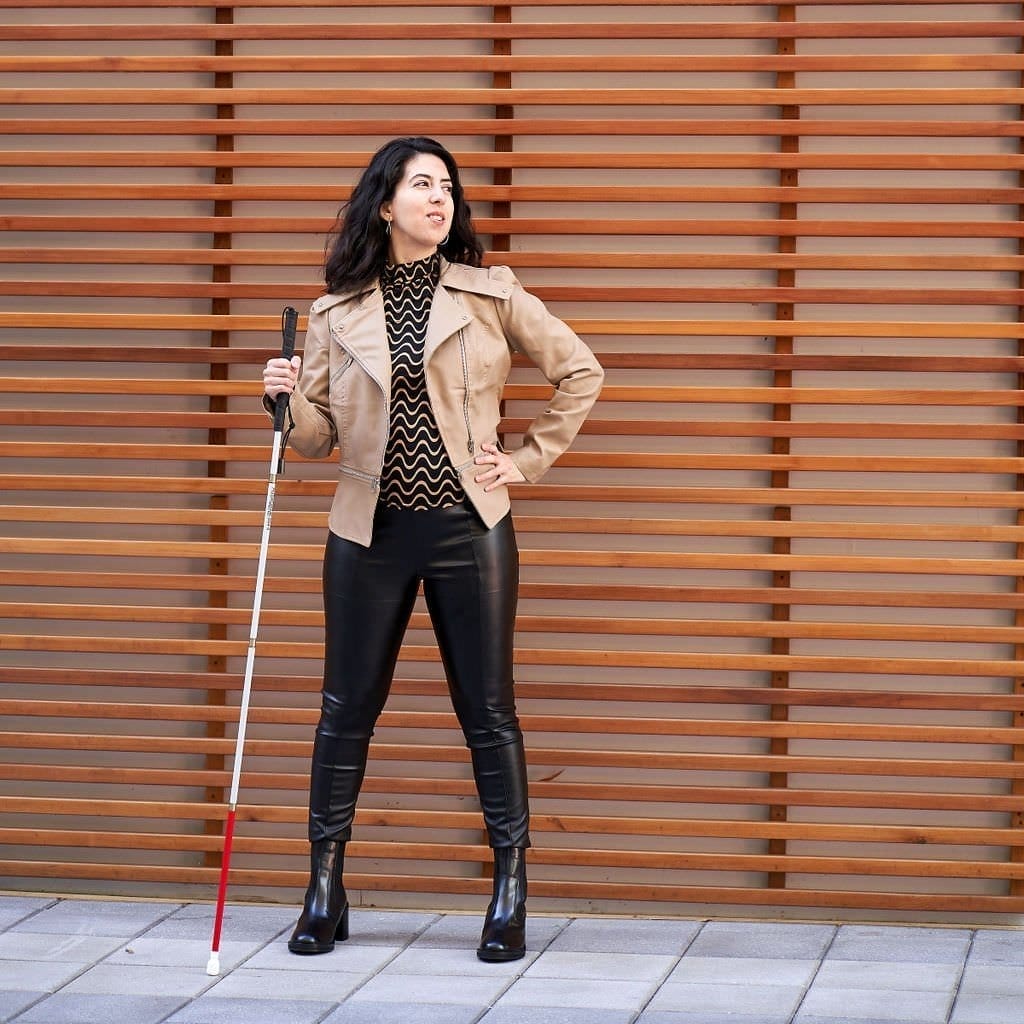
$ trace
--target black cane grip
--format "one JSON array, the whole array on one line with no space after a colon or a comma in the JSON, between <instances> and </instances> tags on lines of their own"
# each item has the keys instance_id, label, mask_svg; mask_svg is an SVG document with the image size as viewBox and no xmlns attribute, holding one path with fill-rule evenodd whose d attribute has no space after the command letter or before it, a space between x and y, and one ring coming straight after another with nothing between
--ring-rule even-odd
<instances>
[{"instance_id":1,"label":"black cane grip","mask_svg":"<svg viewBox=\"0 0 1024 1024\"><path fill-rule=\"evenodd\" d=\"M298 312L292 307L288 306L282 311L282 342L281 357L290 360L294 354ZM288 394L282 393L275 398L274 421L275 432L283 430L285 414L288 406L289 398Z\"/></svg>"}]
</instances>

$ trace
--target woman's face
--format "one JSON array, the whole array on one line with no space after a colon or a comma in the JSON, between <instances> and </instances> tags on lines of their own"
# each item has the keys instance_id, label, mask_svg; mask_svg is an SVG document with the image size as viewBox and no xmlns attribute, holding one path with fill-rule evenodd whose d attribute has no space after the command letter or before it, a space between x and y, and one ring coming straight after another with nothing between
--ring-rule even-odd
<instances>
[{"instance_id":1,"label":"woman's face","mask_svg":"<svg viewBox=\"0 0 1024 1024\"><path fill-rule=\"evenodd\" d=\"M449 232L454 212L451 178L446 164L436 155L419 153L406 163L392 199L381 204L380 215L391 224L390 251L392 262L403 263L427 257L433 253Z\"/></svg>"}]
</instances>

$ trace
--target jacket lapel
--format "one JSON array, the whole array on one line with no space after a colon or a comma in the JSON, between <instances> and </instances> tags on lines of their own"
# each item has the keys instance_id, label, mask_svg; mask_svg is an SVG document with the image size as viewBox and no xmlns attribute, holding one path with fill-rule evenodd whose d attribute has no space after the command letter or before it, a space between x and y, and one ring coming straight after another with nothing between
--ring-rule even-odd
<instances>
[{"instance_id":1,"label":"jacket lapel","mask_svg":"<svg viewBox=\"0 0 1024 1024\"><path fill-rule=\"evenodd\" d=\"M428 364L433 354L442 343L470 323L471 318L462 306L442 284L438 285L434 295L428 320L424 348L424 366Z\"/></svg>"},{"instance_id":2,"label":"jacket lapel","mask_svg":"<svg viewBox=\"0 0 1024 1024\"><path fill-rule=\"evenodd\" d=\"M364 296L355 307L336 323L332 325L332 333L337 340L379 385L386 396L390 397L390 383L391 369L382 292L378 287Z\"/></svg>"}]
</instances>

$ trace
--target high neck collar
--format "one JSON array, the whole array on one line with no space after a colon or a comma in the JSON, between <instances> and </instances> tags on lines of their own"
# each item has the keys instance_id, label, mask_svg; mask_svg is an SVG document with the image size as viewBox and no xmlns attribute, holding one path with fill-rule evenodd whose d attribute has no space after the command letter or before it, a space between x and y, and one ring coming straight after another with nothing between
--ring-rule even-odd
<instances>
[{"instance_id":1,"label":"high neck collar","mask_svg":"<svg viewBox=\"0 0 1024 1024\"><path fill-rule=\"evenodd\" d=\"M419 284L431 279L435 284L440 278L441 260L440 253L436 251L430 255L421 259L399 264L387 264L381 277L381 284L384 289L402 288L409 284Z\"/></svg>"}]
</instances>

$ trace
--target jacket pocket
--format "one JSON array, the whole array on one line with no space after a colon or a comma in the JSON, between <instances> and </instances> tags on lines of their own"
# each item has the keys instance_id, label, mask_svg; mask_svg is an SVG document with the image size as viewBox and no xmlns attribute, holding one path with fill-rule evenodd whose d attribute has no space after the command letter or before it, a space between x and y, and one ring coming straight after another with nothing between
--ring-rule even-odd
<instances>
[{"instance_id":1,"label":"jacket pocket","mask_svg":"<svg viewBox=\"0 0 1024 1024\"><path fill-rule=\"evenodd\" d=\"M343 351L338 358L336 363L331 367L330 376L330 387L332 392L339 383L344 374L348 371L355 361L349 352Z\"/></svg>"},{"instance_id":2,"label":"jacket pocket","mask_svg":"<svg viewBox=\"0 0 1024 1024\"><path fill-rule=\"evenodd\" d=\"M376 475L342 464L338 468L342 475L350 477L368 485L375 491L379 490L380 482L380 476Z\"/></svg>"},{"instance_id":3,"label":"jacket pocket","mask_svg":"<svg viewBox=\"0 0 1024 1024\"><path fill-rule=\"evenodd\" d=\"M329 393L329 401L331 413L337 431L339 452L344 454L347 449L349 437L348 410L349 400L348 391L351 378L350 370L354 363L353 356L344 350L339 350L332 354L332 364L330 368Z\"/></svg>"}]
</instances>

